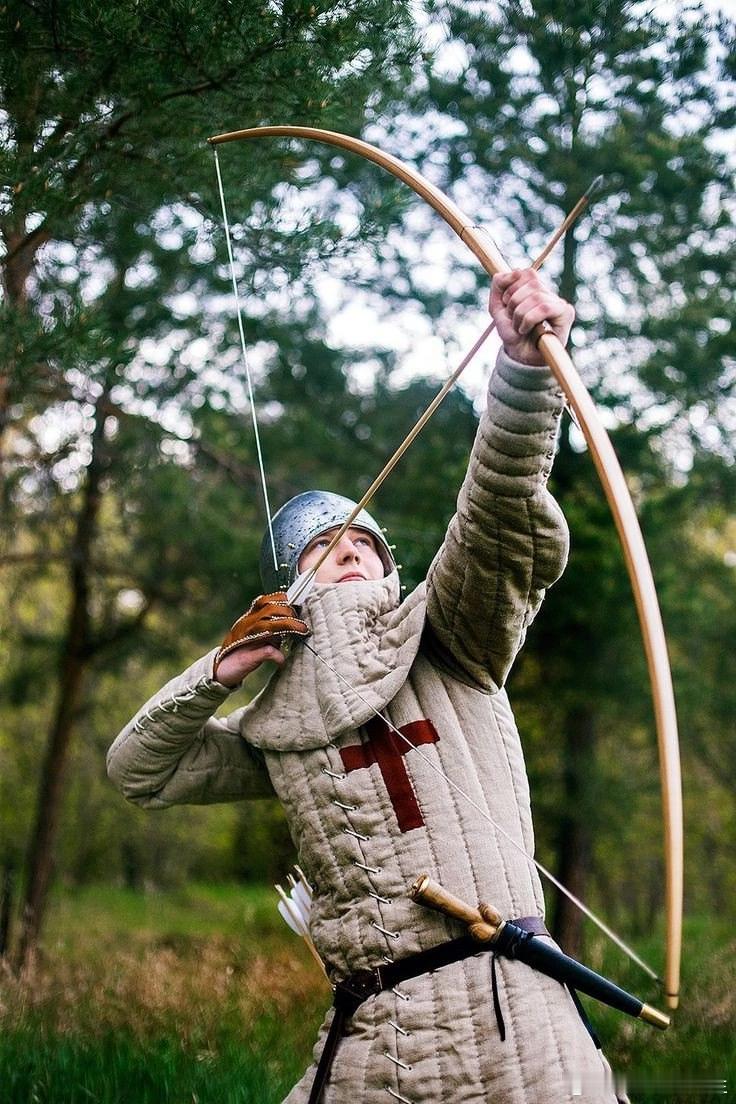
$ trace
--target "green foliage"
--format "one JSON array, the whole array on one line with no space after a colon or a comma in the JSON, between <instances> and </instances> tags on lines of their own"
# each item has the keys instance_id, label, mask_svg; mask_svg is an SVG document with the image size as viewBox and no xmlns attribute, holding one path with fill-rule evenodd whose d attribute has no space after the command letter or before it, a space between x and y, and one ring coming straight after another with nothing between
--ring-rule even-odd
<instances>
[{"instance_id":1,"label":"green foliage","mask_svg":"<svg viewBox=\"0 0 736 1104\"><path fill-rule=\"evenodd\" d=\"M550 260L564 294L579 307L576 345L599 398L616 405L619 416L646 412L654 403L668 404L668 421L699 403L708 411L708 426L726 436L723 399L732 385L733 335L727 316L734 289L733 167L726 153L722 127L728 92L718 78L724 72L734 24L714 19L697 3L669 18L634 2L568 4L553 0L480 6L461 2L437 6L453 42L453 64L443 62L442 50L430 66L419 99L427 97L453 129L442 127L424 149L424 161L440 171L445 185L469 184L481 200L474 217L497 230L506 221L504 239L516 260L520 242L531 257L599 173L604 185L589 214L565 237L562 265ZM632 381L631 361L646 393Z\"/></svg>"},{"instance_id":2,"label":"green foliage","mask_svg":"<svg viewBox=\"0 0 736 1104\"><path fill-rule=\"evenodd\" d=\"M91 1041L73 1036L60 1040L36 1030L5 1036L0 1044L0 1058L5 1100L12 1104L87 1104L91 1095L100 1104L111 1104L135 1100L139 1104L176 1104L184 1100L197 1104L264 1104L281 1100L302 1071L303 1060L283 1038L283 1022L273 1015L254 1024L252 1037L248 1044L237 1038L203 1040L201 1048L190 1049L175 1038L153 1040L146 1045L118 1033L103 1040Z\"/></svg>"},{"instance_id":3,"label":"green foliage","mask_svg":"<svg viewBox=\"0 0 736 1104\"><path fill-rule=\"evenodd\" d=\"M34 979L32 1001L20 999L28 991L8 977L0 981L1 1007L0 1079L7 1104L35 1101L96 1101L231 1101L241 1104L280 1100L303 1071L329 992L313 962L277 915L274 891L211 885L191 885L186 892L141 894L98 887L56 898L49 919L48 935Z\"/></svg>"},{"instance_id":4,"label":"green foliage","mask_svg":"<svg viewBox=\"0 0 736 1104\"><path fill-rule=\"evenodd\" d=\"M72 692L63 661L80 663L84 673L73 709L75 739L58 864L63 876L81 882L105 873L136 883L169 883L197 873L231 876L257 860L234 850L240 831L235 810L203 810L150 821L111 798L102 767L105 746L142 699L191 658L212 646L260 588L256 567L263 517L234 316L211 152L203 139L230 127L291 120L354 130L393 95L416 46L405 4L378 0L304 3L122 4L98 7L72 1L58 5L5 4L0 23L0 105L2 129L0 360L0 446L2 450L2 628L11 646L0 662L0 686L11 706L0 723L1 860L18 868L31 829L34 800L56 699ZM315 183L330 176L331 160L320 157L305 167L279 143L229 147L220 155L236 214L233 229L249 342L258 355L269 347L276 326L319 354L325 346L307 275L309 265L344 250L336 220L341 207L334 190L294 227L288 197L308 208L315 202ZM392 216L379 185L352 188L369 238ZM293 299L284 305L277 295L286 280ZM292 856L285 838L272 862ZM73 640L71 610L80 611Z\"/></svg>"}]
</instances>

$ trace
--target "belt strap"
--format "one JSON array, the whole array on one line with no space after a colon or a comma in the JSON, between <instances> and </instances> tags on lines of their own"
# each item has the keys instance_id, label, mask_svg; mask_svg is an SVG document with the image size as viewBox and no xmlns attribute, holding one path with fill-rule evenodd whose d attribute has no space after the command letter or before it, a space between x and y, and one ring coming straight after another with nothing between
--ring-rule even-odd
<instances>
[{"instance_id":1,"label":"belt strap","mask_svg":"<svg viewBox=\"0 0 736 1104\"><path fill-rule=\"evenodd\" d=\"M366 999L412 978L475 955L493 950L492 944L480 944L468 934L391 963L359 971L334 986L334 1014L317 1068L308 1104L319 1104L328 1078L334 1056L346 1022ZM543 920L535 916L515 919L513 924L534 935L548 935Z\"/></svg>"}]
</instances>

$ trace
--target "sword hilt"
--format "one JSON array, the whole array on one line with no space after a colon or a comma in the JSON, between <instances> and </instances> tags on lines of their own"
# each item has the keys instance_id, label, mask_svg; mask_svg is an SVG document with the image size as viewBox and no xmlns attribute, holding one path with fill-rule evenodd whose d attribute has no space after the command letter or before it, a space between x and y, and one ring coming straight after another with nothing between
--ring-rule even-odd
<instances>
[{"instance_id":1,"label":"sword hilt","mask_svg":"<svg viewBox=\"0 0 736 1104\"><path fill-rule=\"evenodd\" d=\"M506 922L492 905L481 904L476 908L466 903L424 873L412 885L408 894L414 901L465 923L471 936L479 942L497 944L496 953L516 958L543 973L610 1006L661 1029L666 1029L670 1023L670 1017L639 999L542 940L533 939L512 921Z\"/></svg>"},{"instance_id":2,"label":"sword hilt","mask_svg":"<svg viewBox=\"0 0 736 1104\"><path fill-rule=\"evenodd\" d=\"M490 905L472 907L425 874L416 879L409 891L410 897L418 903L443 913L466 924L472 937L479 942L492 942L497 938L505 923L500 914Z\"/></svg>"}]
</instances>

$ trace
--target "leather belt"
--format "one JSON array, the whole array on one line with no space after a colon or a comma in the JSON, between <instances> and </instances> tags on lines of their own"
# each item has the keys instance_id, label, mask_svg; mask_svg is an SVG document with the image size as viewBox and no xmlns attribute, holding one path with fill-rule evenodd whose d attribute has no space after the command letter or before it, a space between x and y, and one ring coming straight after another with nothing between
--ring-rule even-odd
<instances>
[{"instance_id":1,"label":"leather belt","mask_svg":"<svg viewBox=\"0 0 736 1104\"><path fill-rule=\"evenodd\" d=\"M322 1097L339 1041L344 1031L346 1020L350 1018L365 1000L410 979L484 952L493 951L493 944L480 944L468 934L434 947L411 955L397 961L357 972L335 985L333 1004L335 1011L317 1069L309 1098L308 1104L318 1104ZM514 919L513 924L534 935L548 935L544 922L537 916ZM499 1015L494 984L494 1001Z\"/></svg>"}]
</instances>

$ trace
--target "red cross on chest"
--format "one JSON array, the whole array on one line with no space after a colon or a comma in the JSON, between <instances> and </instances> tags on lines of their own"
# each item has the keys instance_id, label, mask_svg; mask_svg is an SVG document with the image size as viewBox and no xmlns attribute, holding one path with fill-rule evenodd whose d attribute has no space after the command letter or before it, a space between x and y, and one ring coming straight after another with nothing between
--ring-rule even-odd
<instances>
[{"instance_id":1,"label":"red cross on chest","mask_svg":"<svg viewBox=\"0 0 736 1104\"><path fill-rule=\"evenodd\" d=\"M401 831L406 832L425 825L404 761L404 756L417 746L439 742L439 736L432 722L424 719L405 725L398 729L403 739L393 731L382 717L374 716L363 728L367 738L364 742L341 749L340 754L346 772L367 768L374 764L378 766L390 797Z\"/></svg>"}]
</instances>

